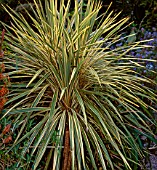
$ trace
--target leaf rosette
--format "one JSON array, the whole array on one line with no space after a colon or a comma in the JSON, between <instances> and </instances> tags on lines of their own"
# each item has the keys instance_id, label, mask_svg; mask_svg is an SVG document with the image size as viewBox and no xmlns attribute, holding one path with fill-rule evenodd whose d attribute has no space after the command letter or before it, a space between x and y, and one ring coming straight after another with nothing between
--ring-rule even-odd
<instances>
[{"instance_id":1,"label":"leaf rosette","mask_svg":"<svg viewBox=\"0 0 157 170\"><path fill-rule=\"evenodd\" d=\"M148 87L142 85L143 83L150 84L156 83L145 77L138 76L133 67L142 67L134 57L128 55L128 51L145 47L136 42L111 50L110 46L118 42L120 38L119 32L125 28L129 18L125 18L117 21L117 18L121 13L116 14L108 8L104 14L100 16L98 15L101 8L101 3L88 0L86 6L84 6L83 0L79 1L75 0L75 8L71 14L70 0L65 3L64 0L61 0L59 5L55 0L46 0L44 5L39 1L34 0L34 4L32 8L33 16L26 12L32 22L28 22L23 15L7 7L5 9L13 19L10 27L4 24L8 32L6 39L10 42L11 49L14 55L9 55L7 58L6 66L9 71L8 75L12 79L12 84L8 98L6 111L3 116L12 116L14 120L14 124L20 129L12 147L22 142L23 140L28 139L28 143L23 149L22 154L25 155L29 149L32 156L36 154L36 160L34 164L34 169L38 169L37 168L47 150L50 152L46 164L46 168L50 162L53 170L70 168L73 169L100 169L98 168L109 169L124 168L129 169L140 164L138 158L143 156L142 148L138 141L140 140L140 135L145 135L155 141L150 125L156 126L156 122L152 118L150 110L154 110L153 106L148 103L156 103L156 94ZM36 123L29 132L24 132L30 119L34 119ZM53 134L57 131L58 142L51 143L52 148L48 150Z\"/></svg>"}]
</instances>

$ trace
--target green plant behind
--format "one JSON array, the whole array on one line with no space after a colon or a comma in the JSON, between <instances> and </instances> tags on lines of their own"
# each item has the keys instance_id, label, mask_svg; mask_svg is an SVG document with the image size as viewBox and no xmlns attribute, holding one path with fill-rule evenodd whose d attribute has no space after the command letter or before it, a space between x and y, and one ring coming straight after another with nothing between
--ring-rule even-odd
<instances>
[{"instance_id":1,"label":"green plant behind","mask_svg":"<svg viewBox=\"0 0 157 170\"><path fill-rule=\"evenodd\" d=\"M104 169L129 169L139 164L139 157L143 156L140 146L137 141L139 134L146 135L153 140L153 134L149 126L151 124L156 126L156 122L152 120L152 116L147 109L153 110L153 106L148 106L148 101L153 103L156 102L156 95L148 87L142 86L142 83L154 83L153 81L136 75L132 68L136 66L141 67L133 57L127 55L128 51L143 47L137 42L129 46L120 47L114 50L110 50L110 46L119 40L120 35L117 35L118 31L123 28L128 20L128 17L116 22L118 15L107 11L102 16L97 16L101 7L101 3L96 3L92 0L88 0L88 2L84 13L82 13L83 4L83 0L79 2L75 0L75 7L73 15L69 15L70 4L70 0L65 5L64 0L61 0L59 7L55 0L45 0L45 7L43 7L40 1L34 0L35 8L32 9L36 18L30 16L32 23L28 23L22 15L17 13L9 8L5 8L12 18L12 26L6 26L8 33L7 39L10 43L10 46L15 55L9 56L5 66L10 70L9 75L13 82L10 90L9 97L7 104L8 109L3 116L12 115L13 123L18 125L19 129L18 135L14 142L13 147L28 138L28 142L22 153L23 157L29 149L32 156L36 154L36 160L34 164L36 170L47 150L49 153L47 157L46 168L51 165L53 170L68 169L97 169L101 167ZM27 133L25 130L28 122L33 119L37 122ZM54 132L58 132L58 137L57 142L51 142ZM99 25L94 24L101 17L102 19ZM48 150L50 144L52 149Z\"/></svg>"}]
</instances>

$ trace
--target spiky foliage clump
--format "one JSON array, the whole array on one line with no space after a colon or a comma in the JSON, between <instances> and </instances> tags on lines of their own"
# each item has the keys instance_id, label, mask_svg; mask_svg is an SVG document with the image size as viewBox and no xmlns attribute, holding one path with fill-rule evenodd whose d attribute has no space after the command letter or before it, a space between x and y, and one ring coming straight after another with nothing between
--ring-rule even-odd
<instances>
[{"instance_id":1,"label":"spiky foliage clump","mask_svg":"<svg viewBox=\"0 0 157 170\"><path fill-rule=\"evenodd\" d=\"M12 83L7 104L8 109L3 116L11 116L14 124L19 128L18 135L14 142L13 147L27 138L28 142L23 149L22 153L23 157L29 149L31 155L36 155L36 160L34 164L36 170L45 153L49 152L46 163L46 167L50 164L54 170L67 169L97 169L100 167L104 169L130 169L137 166L139 159L143 155L141 147L137 141L140 140L139 135L141 134L153 139L153 135L149 125L156 125L149 110L153 109L152 105L148 107L148 103L154 103L156 100L156 96L150 88L141 84L155 83L144 77L138 76L133 67L141 67L133 57L127 55L128 51L139 48L143 48L139 42L112 50L109 47L118 41L120 37L117 32L124 27L129 18L125 18L118 21L116 20L120 13L115 14L111 11L108 15L108 10L101 16L97 16L101 7L101 3L89 0L86 7L83 6L83 0L79 2L75 0L75 7L73 13L69 14L70 4L70 0L66 3L62 0L59 5L56 0L45 0L45 5L43 6L40 1L34 0L35 7L32 8L34 16L29 15L31 23L25 20L24 16L8 8L6 8L12 19L12 26L6 26L8 33L7 39L14 54L13 56L8 56L6 63ZM29 132L25 131L28 121L33 119L36 123ZM58 133L58 142L51 142L51 138L56 130ZM49 151L49 145L53 146Z\"/></svg>"}]
</instances>

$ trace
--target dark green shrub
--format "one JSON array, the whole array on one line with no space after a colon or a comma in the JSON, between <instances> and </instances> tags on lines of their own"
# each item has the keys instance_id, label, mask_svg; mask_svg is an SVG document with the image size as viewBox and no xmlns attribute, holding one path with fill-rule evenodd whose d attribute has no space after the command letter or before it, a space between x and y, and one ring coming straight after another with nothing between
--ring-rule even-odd
<instances>
[{"instance_id":1,"label":"dark green shrub","mask_svg":"<svg viewBox=\"0 0 157 170\"><path fill-rule=\"evenodd\" d=\"M142 20L142 22L144 27L147 28L157 27L157 2L153 0L112 0L104 0L106 1L101 0L105 9L105 5L111 3L109 2L113 2L112 9L120 11L123 10L123 17L126 16L130 16L131 20L135 22L136 24L140 25Z\"/></svg>"},{"instance_id":2,"label":"dark green shrub","mask_svg":"<svg viewBox=\"0 0 157 170\"><path fill-rule=\"evenodd\" d=\"M3 5L7 5L11 7L12 9L16 9L18 5L19 6L21 4L27 3L31 3L34 1L32 0L0 0L0 21L2 21L8 24L10 23L10 18L8 14L7 14L2 6ZM2 31L2 26L0 22L0 28Z\"/></svg>"}]
</instances>

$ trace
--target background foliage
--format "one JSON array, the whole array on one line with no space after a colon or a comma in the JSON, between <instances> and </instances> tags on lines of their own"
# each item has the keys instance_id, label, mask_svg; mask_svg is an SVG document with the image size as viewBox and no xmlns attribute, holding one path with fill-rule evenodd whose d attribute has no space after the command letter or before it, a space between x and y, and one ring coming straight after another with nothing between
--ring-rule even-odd
<instances>
[{"instance_id":1,"label":"background foliage","mask_svg":"<svg viewBox=\"0 0 157 170\"><path fill-rule=\"evenodd\" d=\"M136 25L141 23L141 20L143 20L142 25L144 27L147 29L149 28L150 29L153 27L157 27L157 2L153 0L111 0L101 0L102 4L103 2L103 7L100 12L101 13L103 13L107 8L107 6L111 3L109 2L113 2L111 9L115 10L117 12L123 10L123 15L122 13L121 18L125 16L128 16L132 19L129 21L134 21ZM1 5L3 4L8 5L14 9L21 4L27 3L31 3L34 1L32 0L26 0L28 1L22 0L0 0L0 20L5 22L9 23L9 17L2 7ZM85 5L87 1L88 0L84 0ZM72 8L74 7L74 3L72 3Z\"/></svg>"}]
</instances>

